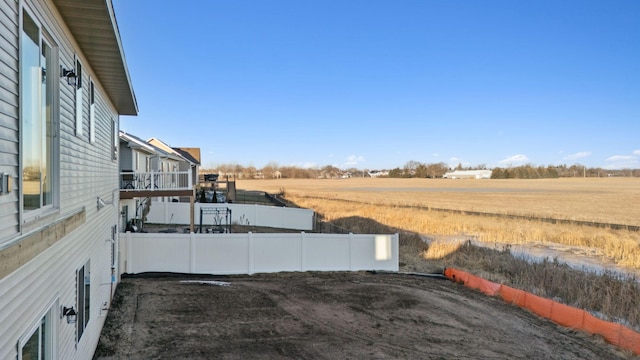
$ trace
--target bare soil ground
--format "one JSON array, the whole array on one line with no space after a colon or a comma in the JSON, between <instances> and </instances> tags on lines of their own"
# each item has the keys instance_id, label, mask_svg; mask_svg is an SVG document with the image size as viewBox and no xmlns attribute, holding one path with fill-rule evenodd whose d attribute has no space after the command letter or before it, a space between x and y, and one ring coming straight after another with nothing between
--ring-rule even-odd
<instances>
[{"instance_id":1,"label":"bare soil ground","mask_svg":"<svg viewBox=\"0 0 640 360\"><path fill-rule=\"evenodd\" d=\"M125 278L119 286L106 322L96 354L97 359L627 359L634 357L605 343L599 338L567 330L525 311L446 280L406 275L360 273L288 273L245 276L187 276L164 274ZM184 281L223 281L226 286Z\"/></svg>"}]
</instances>

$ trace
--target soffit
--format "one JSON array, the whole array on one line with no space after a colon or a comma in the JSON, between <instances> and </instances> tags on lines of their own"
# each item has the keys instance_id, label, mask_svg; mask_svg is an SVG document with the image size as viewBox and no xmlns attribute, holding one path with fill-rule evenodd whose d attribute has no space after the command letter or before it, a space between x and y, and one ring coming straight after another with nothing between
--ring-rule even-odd
<instances>
[{"instance_id":1,"label":"soffit","mask_svg":"<svg viewBox=\"0 0 640 360\"><path fill-rule=\"evenodd\" d=\"M52 0L55 4L86 58L120 115L137 115L138 107L129 75L111 0Z\"/></svg>"}]
</instances>

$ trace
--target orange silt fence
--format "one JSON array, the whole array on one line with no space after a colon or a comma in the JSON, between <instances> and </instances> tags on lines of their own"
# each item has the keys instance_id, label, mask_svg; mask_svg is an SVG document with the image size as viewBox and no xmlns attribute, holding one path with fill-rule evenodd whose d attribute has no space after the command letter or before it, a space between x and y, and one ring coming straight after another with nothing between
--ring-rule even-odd
<instances>
[{"instance_id":1,"label":"orange silt fence","mask_svg":"<svg viewBox=\"0 0 640 360\"><path fill-rule=\"evenodd\" d=\"M504 301L529 310L537 315L548 319L562 326L602 336L607 342L640 355L640 333L620 324L598 319L586 311L579 309L517 289L504 285L492 282L460 270L448 268L444 270L444 275L451 280L461 283L470 288L478 290L487 295L501 297Z\"/></svg>"}]
</instances>

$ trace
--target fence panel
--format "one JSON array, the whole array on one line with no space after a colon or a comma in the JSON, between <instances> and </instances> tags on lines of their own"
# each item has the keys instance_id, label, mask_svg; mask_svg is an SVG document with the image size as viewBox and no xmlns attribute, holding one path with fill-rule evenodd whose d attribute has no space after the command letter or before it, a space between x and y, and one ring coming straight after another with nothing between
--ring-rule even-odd
<instances>
[{"instance_id":1,"label":"fence panel","mask_svg":"<svg viewBox=\"0 0 640 360\"><path fill-rule=\"evenodd\" d=\"M309 234L305 233L293 234L188 234L126 233L120 235L121 261L121 268L124 273L167 272L210 274L245 274L290 271L338 271L371 270L399 271L398 235Z\"/></svg>"},{"instance_id":2,"label":"fence panel","mask_svg":"<svg viewBox=\"0 0 640 360\"><path fill-rule=\"evenodd\" d=\"M301 234L252 234L252 244L250 257L251 259L251 273L268 273L284 271L302 271L300 258L302 246Z\"/></svg>"},{"instance_id":3,"label":"fence panel","mask_svg":"<svg viewBox=\"0 0 640 360\"><path fill-rule=\"evenodd\" d=\"M192 273L219 274L236 274L249 273L249 237L244 234L217 234L211 238L211 236L205 237L192 234L194 245L193 253L194 265Z\"/></svg>"},{"instance_id":4,"label":"fence panel","mask_svg":"<svg viewBox=\"0 0 640 360\"><path fill-rule=\"evenodd\" d=\"M313 210L259 205L253 205L226 203L194 203L194 212L195 224L199 226L200 220L200 207L213 207L226 208L230 209L232 214L231 223L234 224L258 226L306 231L313 230ZM164 202L152 202L146 222L157 224L171 224L186 225L190 224L190 205L186 203ZM203 225L213 225L217 222L213 215L205 215L203 218Z\"/></svg>"},{"instance_id":5,"label":"fence panel","mask_svg":"<svg viewBox=\"0 0 640 360\"><path fill-rule=\"evenodd\" d=\"M341 235L330 237L325 234L305 234L305 238L303 243L304 249L302 256L302 260L306 269L311 270L326 271L351 270L350 263L351 254L350 251L350 240L349 235Z\"/></svg>"}]
</instances>

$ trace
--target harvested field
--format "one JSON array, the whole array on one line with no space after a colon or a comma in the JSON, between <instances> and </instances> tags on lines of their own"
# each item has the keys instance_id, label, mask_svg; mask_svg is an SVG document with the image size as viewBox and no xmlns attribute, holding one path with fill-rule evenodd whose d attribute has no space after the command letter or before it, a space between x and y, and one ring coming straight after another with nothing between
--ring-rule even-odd
<instances>
[{"instance_id":1,"label":"harvested field","mask_svg":"<svg viewBox=\"0 0 640 360\"><path fill-rule=\"evenodd\" d=\"M290 194L340 199L375 204L414 206L551 218L600 222L640 226L640 178L584 178L532 179L528 180L514 179L497 180L487 179L482 180L418 179L353 178L349 179L288 179L266 180L237 180L238 189L260 190L275 193L283 190Z\"/></svg>"},{"instance_id":2,"label":"harvested field","mask_svg":"<svg viewBox=\"0 0 640 360\"><path fill-rule=\"evenodd\" d=\"M286 273L265 275L221 277L202 276L195 277L174 276L124 279L120 285L107 319L96 355L97 359L391 359L628 359L632 355L617 350L600 339L564 329L523 310L445 280L413 276L363 273ZM186 283L180 281L197 279L211 281L222 281L228 284Z\"/></svg>"}]
</instances>

